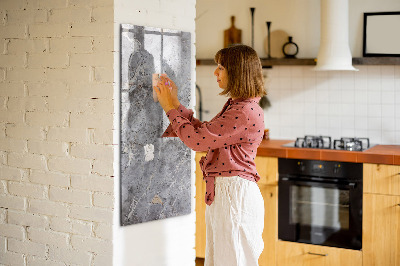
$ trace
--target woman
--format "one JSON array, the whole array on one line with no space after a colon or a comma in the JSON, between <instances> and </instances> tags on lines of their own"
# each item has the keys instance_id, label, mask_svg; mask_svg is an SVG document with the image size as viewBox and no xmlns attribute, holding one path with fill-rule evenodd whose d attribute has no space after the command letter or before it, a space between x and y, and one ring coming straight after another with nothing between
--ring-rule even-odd
<instances>
[{"instance_id":1,"label":"woman","mask_svg":"<svg viewBox=\"0 0 400 266\"><path fill-rule=\"evenodd\" d=\"M160 103L171 123L161 137L178 137L190 148L196 151L208 151L206 156L201 158L200 165L206 185L206 250L205 265L223 266L227 265L234 266L258 265L258 259L264 247L262 236L264 224L264 204L262 196L256 182L260 179L254 161L258 147L263 139L264 129L264 117L262 108L258 104L260 98L266 94L263 82L262 70L259 58L253 49L244 45L235 45L218 51L215 56L215 61L218 65L214 73L220 88L224 90L218 94L230 96L223 108L210 122L202 122L193 117L193 111L185 108L177 99L177 89L174 83L165 76L160 76L160 81L154 89L159 99Z\"/></svg>"}]
</instances>

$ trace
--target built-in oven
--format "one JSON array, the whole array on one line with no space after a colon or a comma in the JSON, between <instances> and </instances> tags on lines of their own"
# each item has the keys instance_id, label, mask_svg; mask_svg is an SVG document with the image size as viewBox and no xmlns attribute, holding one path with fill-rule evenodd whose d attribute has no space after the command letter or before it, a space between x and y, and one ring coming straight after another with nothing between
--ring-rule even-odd
<instances>
[{"instance_id":1,"label":"built-in oven","mask_svg":"<svg viewBox=\"0 0 400 266\"><path fill-rule=\"evenodd\" d=\"M278 207L278 238L282 240L328 246L360 250L362 246L362 177L363 171L362 164L357 163L311 160L304 160L279 158L278 163L279 180Z\"/></svg>"}]
</instances>

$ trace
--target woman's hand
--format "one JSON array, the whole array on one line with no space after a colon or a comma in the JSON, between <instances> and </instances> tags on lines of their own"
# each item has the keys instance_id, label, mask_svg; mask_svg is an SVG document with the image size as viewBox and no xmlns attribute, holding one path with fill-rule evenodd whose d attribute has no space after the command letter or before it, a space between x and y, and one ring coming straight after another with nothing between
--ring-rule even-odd
<instances>
[{"instance_id":1,"label":"woman's hand","mask_svg":"<svg viewBox=\"0 0 400 266\"><path fill-rule=\"evenodd\" d=\"M180 104L179 100L178 99L178 89L175 83L169 78L168 78L167 74L161 74L160 77L161 81L165 83L165 82L169 82L171 88L171 96L172 102L175 108L178 108Z\"/></svg>"},{"instance_id":2,"label":"woman's hand","mask_svg":"<svg viewBox=\"0 0 400 266\"><path fill-rule=\"evenodd\" d=\"M156 92L158 100L162 108L163 108L166 114L170 109L175 109L173 103L172 99L170 86L168 82L165 78L166 77L160 77L160 79L156 86L153 86L153 90Z\"/></svg>"}]
</instances>

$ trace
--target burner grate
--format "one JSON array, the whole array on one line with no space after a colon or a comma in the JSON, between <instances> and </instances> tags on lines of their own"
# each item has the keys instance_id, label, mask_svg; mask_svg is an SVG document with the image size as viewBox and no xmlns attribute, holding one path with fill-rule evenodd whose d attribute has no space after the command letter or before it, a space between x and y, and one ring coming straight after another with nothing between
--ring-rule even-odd
<instances>
[{"instance_id":1,"label":"burner grate","mask_svg":"<svg viewBox=\"0 0 400 266\"><path fill-rule=\"evenodd\" d=\"M289 143L282 146L289 147L306 148L329 149L342 150L351 151L363 151L371 147L370 142L368 138L359 138L355 137L353 138L347 137L343 137L332 142L330 136L312 135L306 135L303 137L298 137L295 142Z\"/></svg>"},{"instance_id":2,"label":"burner grate","mask_svg":"<svg viewBox=\"0 0 400 266\"><path fill-rule=\"evenodd\" d=\"M334 140L334 149L344 150L355 151L362 151L369 148L370 147L370 143L368 138L342 138L339 140Z\"/></svg>"},{"instance_id":3,"label":"burner grate","mask_svg":"<svg viewBox=\"0 0 400 266\"><path fill-rule=\"evenodd\" d=\"M295 147L312 148L317 148L330 149L331 147L331 137L325 136L315 136L307 135L303 138L297 138L295 143L294 145Z\"/></svg>"}]
</instances>

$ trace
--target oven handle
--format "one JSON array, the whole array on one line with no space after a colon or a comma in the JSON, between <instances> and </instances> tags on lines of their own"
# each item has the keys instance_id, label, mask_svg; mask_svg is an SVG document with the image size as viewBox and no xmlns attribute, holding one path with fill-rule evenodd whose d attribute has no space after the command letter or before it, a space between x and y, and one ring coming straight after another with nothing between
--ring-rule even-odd
<instances>
[{"instance_id":1,"label":"oven handle","mask_svg":"<svg viewBox=\"0 0 400 266\"><path fill-rule=\"evenodd\" d=\"M346 182L324 181L306 180L297 178L281 177L280 180L286 182L290 182L291 184L314 186L316 185L320 187L335 187L349 189L353 189L357 186L355 182Z\"/></svg>"}]
</instances>

